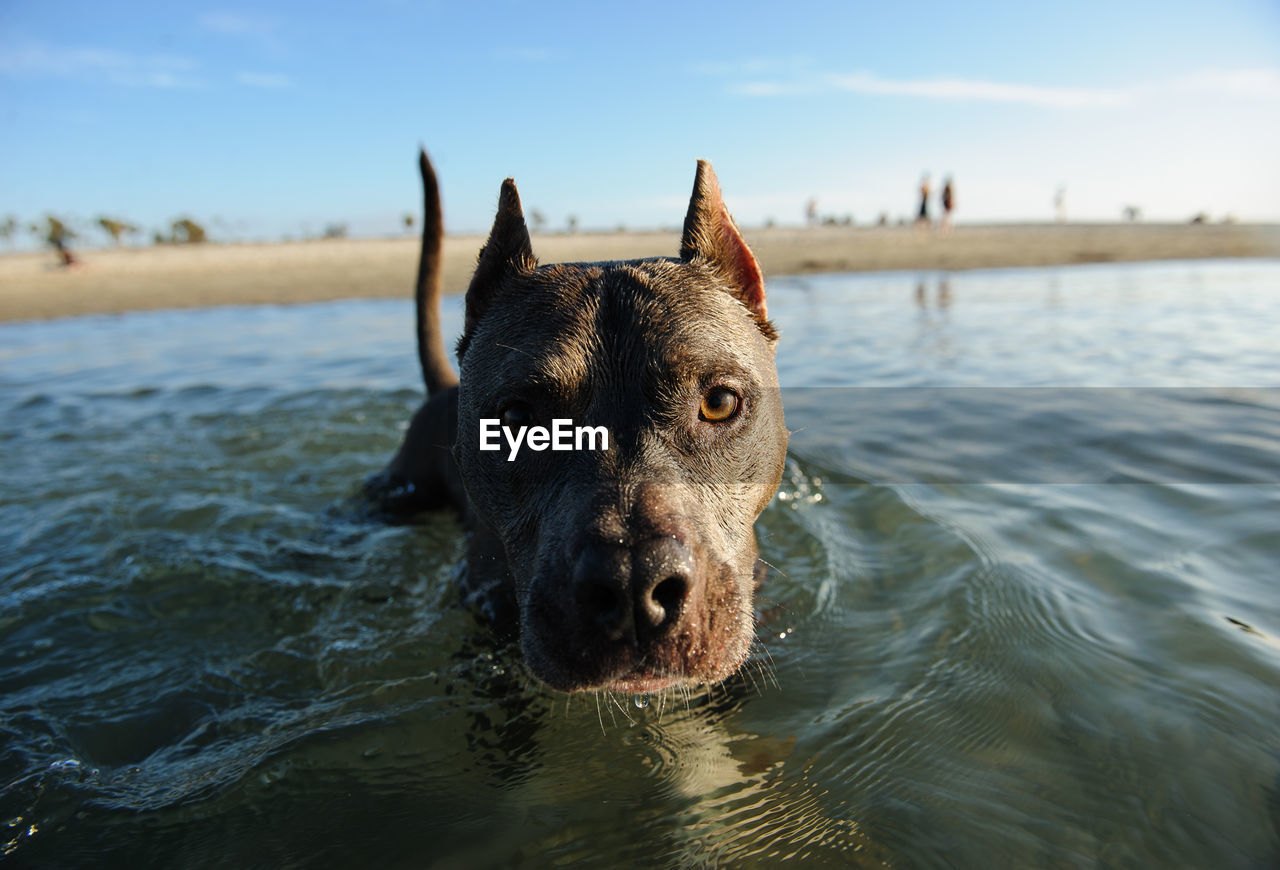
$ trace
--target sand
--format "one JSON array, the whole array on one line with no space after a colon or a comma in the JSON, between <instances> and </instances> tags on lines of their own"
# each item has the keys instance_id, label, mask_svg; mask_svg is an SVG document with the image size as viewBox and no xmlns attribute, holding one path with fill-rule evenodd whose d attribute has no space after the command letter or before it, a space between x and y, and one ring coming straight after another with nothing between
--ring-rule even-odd
<instances>
[{"instance_id":1,"label":"sand","mask_svg":"<svg viewBox=\"0 0 1280 870\"><path fill-rule=\"evenodd\" d=\"M333 240L264 244L216 244L80 251L81 267L69 270L58 267L52 251L0 255L0 322L149 309L239 304L288 303L375 297L411 298L419 241L409 236L397 239ZM744 231L767 276L834 271L943 270L1150 260L1280 256L1280 225L1044 224L996 226L959 226L949 234L909 227L863 228L760 229ZM586 261L676 255L678 232L535 235L533 247L541 262ZM483 238L460 236L444 240L444 283L447 293L464 291Z\"/></svg>"}]
</instances>

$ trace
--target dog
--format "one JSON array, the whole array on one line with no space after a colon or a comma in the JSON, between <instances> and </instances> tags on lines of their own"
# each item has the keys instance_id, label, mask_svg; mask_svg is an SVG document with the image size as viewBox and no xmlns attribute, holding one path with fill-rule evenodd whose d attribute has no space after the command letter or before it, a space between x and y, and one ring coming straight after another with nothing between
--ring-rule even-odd
<instances>
[{"instance_id":1,"label":"dog","mask_svg":"<svg viewBox=\"0 0 1280 870\"><path fill-rule=\"evenodd\" d=\"M428 394L389 465L367 483L366 492L383 512L398 517L452 505L460 510L469 535L462 577L464 598L502 632L518 635L521 653L532 674L554 690L644 693L721 681L743 665L755 635L753 600L759 567L753 523L780 487L788 442L775 365L777 333L767 314L763 274L727 209L710 163L699 160L678 257L591 263L537 264L514 180L502 182L496 216L466 294L464 328L455 350L460 377L452 370L439 323L442 222L437 178L424 150L419 155L425 210L416 297L419 359ZM570 443L564 423L585 425L596 444Z\"/></svg>"}]
</instances>

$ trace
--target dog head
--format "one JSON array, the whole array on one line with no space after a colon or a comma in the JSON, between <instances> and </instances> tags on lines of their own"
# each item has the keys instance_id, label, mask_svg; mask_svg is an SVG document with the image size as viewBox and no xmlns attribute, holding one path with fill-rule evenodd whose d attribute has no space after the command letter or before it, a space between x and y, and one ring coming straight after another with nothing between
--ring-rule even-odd
<instances>
[{"instance_id":1,"label":"dog head","mask_svg":"<svg viewBox=\"0 0 1280 870\"><path fill-rule=\"evenodd\" d=\"M453 451L476 519L495 534L506 557L525 661L539 679L560 690L609 689L644 693L683 683L715 682L733 673L744 661L754 636L753 599L756 552L753 523L779 487L787 441L774 361L776 334L767 317L763 278L757 263L726 209L711 165L700 160L678 257L607 263L536 265L515 185L509 178L502 187L498 212L467 294L464 333L459 343L458 431ZM562 421L607 432L607 450L575 438L574 449L513 449L508 435L497 451L479 449L487 426L490 447L495 426L494 419L509 433Z\"/></svg>"}]
</instances>

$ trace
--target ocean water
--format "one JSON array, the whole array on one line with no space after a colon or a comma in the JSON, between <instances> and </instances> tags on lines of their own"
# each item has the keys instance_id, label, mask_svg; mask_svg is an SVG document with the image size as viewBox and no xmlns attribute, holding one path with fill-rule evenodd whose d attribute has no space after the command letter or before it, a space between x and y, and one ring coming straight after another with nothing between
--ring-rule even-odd
<instances>
[{"instance_id":1,"label":"ocean water","mask_svg":"<svg viewBox=\"0 0 1280 870\"><path fill-rule=\"evenodd\" d=\"M0 862L17 866L770 867L789 857L811 867L1275 867L1280 853L1280 261L1258 260L780 278L769 283L791 447L782 490L757 523L762 557L770 564L754 657L738 677L711 689L654 696L562 695L543 690L458 602L454 584L462 531L447 513L410 526L386 526L351 511L348 498L390 456L420 395L408 300L147 313L0 326ZM448 299L446 315L456 330L461 300Z\"/></svg>"}]
</instances>

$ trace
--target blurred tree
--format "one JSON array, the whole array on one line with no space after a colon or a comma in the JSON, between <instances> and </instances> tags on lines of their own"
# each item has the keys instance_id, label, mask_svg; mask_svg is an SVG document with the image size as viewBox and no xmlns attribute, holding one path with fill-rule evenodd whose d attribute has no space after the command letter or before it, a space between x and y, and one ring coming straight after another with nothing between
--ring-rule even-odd
<instances>
[{"instance_id":1,"label":"blurred tree","mask_svg":"<svg viewBox=\"0 0 1280 870\"><path fill-rule=\"evenodd\" d=\"M49 214L46 218L46 225L43 229L37 224L32 224L32 230L38 235L43 232L44 240L57 251L63 266L71 267L77 261L70 251L67 242L78 235L61 220Z\"/></svg>"},{"instance_id":2,"label":"blurred tree","mask_svg":"<svg viewBox=\"0 0 1280 870\"><path fill-rule=\"evenodd\" d=\"M533 209L530 214L530 218L532 223L532 229L534 233L540 233L546 222L545 216L539 209Z\"/></svg>"},{"instance_id":3,"label":"blurred tree","mask_svg":"<svg viewBox=\"0 0 1280 870\"><path fill-rule=\"evenodd\" d=\"M111 237L114 244L118 246L121 242L123 236L135 234L139 231L138 227L125 221L105 216L100 216L97 221L98 225Z\"/></svg>"},{"instance_id":4,"label":"blurred tree","mask_svg":"<svg viewBox=\"0 0 1280 870\"><path fill-rule=\"evenodd\" d=\"M328 239L342 239L347 237L348 233L348 226L346 223L336 222L326 226L323 233L323 238Z\"/></svg>"},{"instance_id":5,"label":"blurred tree","mask_svg":"<svg viewBox=\"0 0 1280 870\"><path fill-rule=\"evenodd\" d=\"M7 244L11 244L14 237L18 231L19 223L16 217L12 215L7 215L0 223L0 238L3 238Z\"/></svg>"},{"instance_id":6,"label":"blurred tree","mask_svg":"<svg viewBox=\"0 0 1280 870\"><path fill-rule=\"evenodd\" d=\"M411 232L415 223L415 219L414 215L410 213L405 213L402 218L405 232Z\"/></svg>"},{"instance_id":7,"label":"blurred tree","mask_svg":"<svg viewBox=\"0 0 1280 870\"><path fill-rule=\"evenodd\" d=\"M176 244L196 244L205 242L207 238L205 229L199 224L189 218L184 217L173 221L171 241Z\"/></svg>"}]
</instances>

